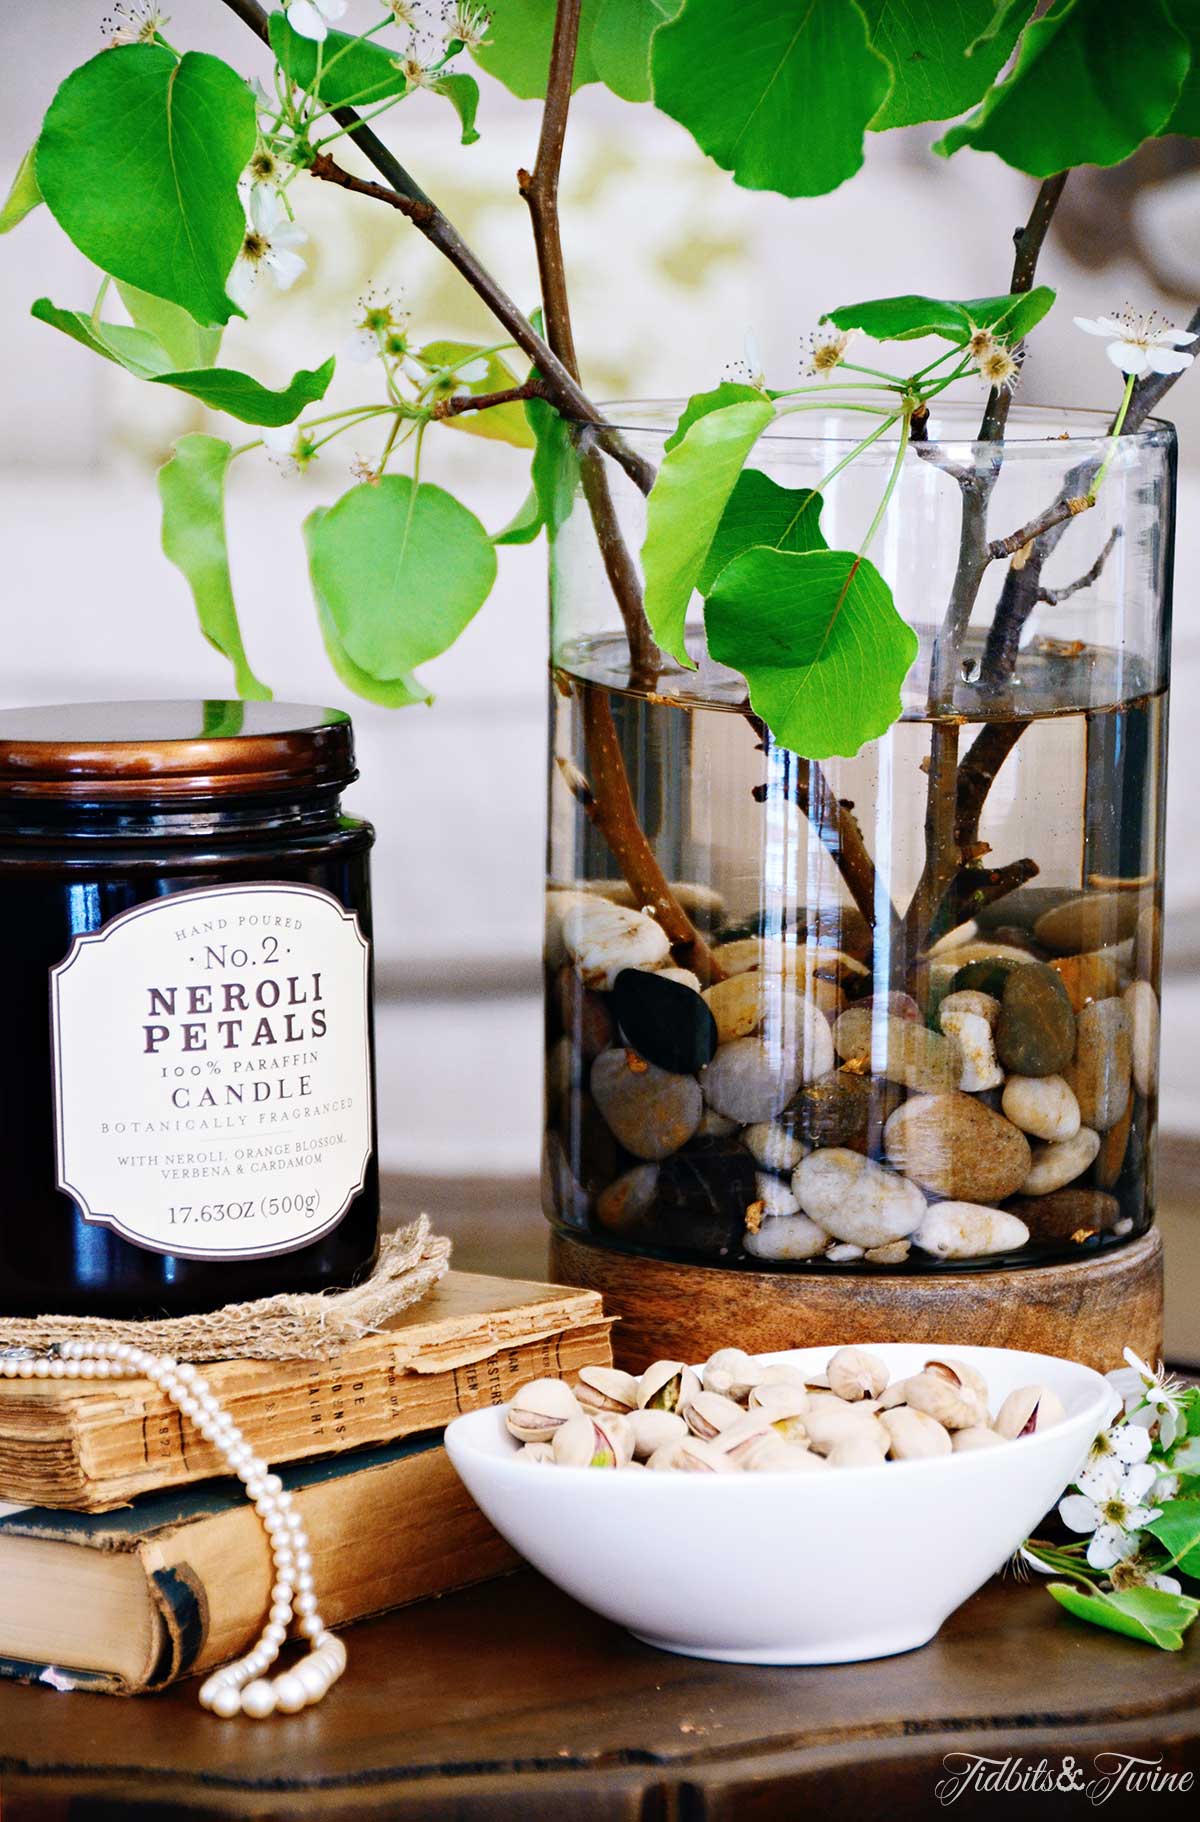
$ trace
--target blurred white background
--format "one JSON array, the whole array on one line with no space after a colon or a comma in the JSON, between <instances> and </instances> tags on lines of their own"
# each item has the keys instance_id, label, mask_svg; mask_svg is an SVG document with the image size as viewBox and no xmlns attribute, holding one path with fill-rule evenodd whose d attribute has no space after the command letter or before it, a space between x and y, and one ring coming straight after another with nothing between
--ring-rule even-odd
<instances>
[{"instance_id":1,"label":"blurred white background","mask_svg":"<svg viewBox=\"0 0 1200 1822\"><path fill-rule=\"evenodd\" d=\"M375 447L367 433L339 440L306 477L285 479L258 453L237 463L230 483L229 532L244 634L255 667L281 699L334 702L355 714L363 775L351 804L378 824L376 881L384 1164L412 1171L526 1176L536 1170L541 1072L537 977L542 866L546 614L543 545L502 552L498 589L455 651L425 669L438 703L393 715L347 697L328 671L313 614L299 530L303 515L350 485L350 459ZM963 297L1007 288L1012 230L1027 212L1032 186L990 157L932 158L926 128L868 139L866 170L847 188L823 199L793 202L737 190L672 122L589 87L574 102L563 176L564 237L585 381L594 397L672 396L713 383L754 326L774 384L788 384L819 311L854 298L908 290ZM4 703L153 695L221 696L230 686L230 669L198 636L184 582L160 554L154 470L182 431L206 427L207 413L179 395L142 385L28 317L34 297L90 309L97 279L42 208L0 245L1 408L0 529L4 559ZM1039 334L1021 386L1026 400L1112 406L1119 384L1099 342L1078 334L1070 317L1158 304L1178 323L1200 293L1200 181L1176 144L1116 176L1080 174L1040 266L1063 301ZM291 193L310 238L307 276L285 297L262 287L249 322L230 325L222 357L272 383L339 350L350 329L349 305L371 284L401 292L419 335L492 338L482 306L406 223L374 204L302 178ZM480 143L463 149L448 105L421 94L384 119L383 134L525 307L536 303L534 260L514 171L533 160L540 111L481 76ZM1199 1126L1200 817L1190 783L1200 761L1200 724L1177 709L1172 734L1164 1127L1178 1132ZM5 187L59 81L101 46L102 0L46 0L39 10L0 5L0 163ZM1183 439L1175 669L1177 703L1200 683L1200 646L1192 597L1200 474L1200 373L1185 376L1169 402ZM425 474L457 490L492 529L505 522L527 489L527 458L504 446L449 432L428 438ZM175 46L216 50L246 74L266 72L266 54L217 0L167 0ZM342 365L329 396L330 410L364 396L364 370ZM378 16L372 0L351 0L347 24L365 26Z\"/></svg>"}]
</instances>

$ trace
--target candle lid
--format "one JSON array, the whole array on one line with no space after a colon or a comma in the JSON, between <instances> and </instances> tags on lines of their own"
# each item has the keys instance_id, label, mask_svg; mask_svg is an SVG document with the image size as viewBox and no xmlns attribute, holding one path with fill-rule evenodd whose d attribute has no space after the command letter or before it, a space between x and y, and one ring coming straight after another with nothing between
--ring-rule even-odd
<instances>
[{"instance_id":1,"label":"candle lid","mask_svg":"<svg viewBox=\"0 0 1200 1822\"><path fill-rule=\"evenodd\" d=\"M339 710L275 702L137 700L30 707L0 711L0 801L33 798L83 802L248 797L351 782L356 776L351 718Z\"/></svg>"}]
</instances>

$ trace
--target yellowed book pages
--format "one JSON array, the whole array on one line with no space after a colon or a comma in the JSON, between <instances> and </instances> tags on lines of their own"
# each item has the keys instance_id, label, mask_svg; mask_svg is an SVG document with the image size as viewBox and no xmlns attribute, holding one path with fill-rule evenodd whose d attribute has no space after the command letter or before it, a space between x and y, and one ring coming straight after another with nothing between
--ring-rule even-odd
<instances>
[{"instance_id":1,"label":"yellowed book pages","mask_svg":"<svg viewBox=\"0 0 1200 1822\"><path fill-rule=\"evenodd\" d=\"M274 1463L295 1461L441 1428L460 1412L505 1401L521 1382L544 1375L573 1378L584 1365L611 1363L609 1328L597 1293L450 1271L425 1299L369 1338L350 1345L332 1362L222 1362L205 1368L206 1377L257 1453ZM144 1492L218 1476L225 1470L222 1459L150 1381L83 1382L0 1380L0 1500L95 1512L113 1509Z\"/></svg>"}]
</instances>

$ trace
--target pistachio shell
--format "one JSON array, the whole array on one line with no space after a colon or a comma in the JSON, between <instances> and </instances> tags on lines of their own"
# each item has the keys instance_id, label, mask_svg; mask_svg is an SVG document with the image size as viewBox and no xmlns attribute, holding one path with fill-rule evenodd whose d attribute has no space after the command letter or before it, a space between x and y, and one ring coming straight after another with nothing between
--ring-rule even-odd
<instances>
[{"instance_id":1,"label":"pistachio shell","mask_svg":"<svg viewBox=\"0 0 1200 1822\"><path fill-rule=\"evenodd\" d=\"M880 1431L880 1423L866 1403L851 1404L832 1396L828 1399L810 1399L804 1422L811 1446L819 1453L827 1453L839 1443L857 1437L861 1440L873 1441L883 1454L887 1448L887 1436Z\"/></svg>"},{"instance_id":2,"label":"pistachio shell","mask_svg":"<svg viewBox=\"0 0 1200 1822\"><path fill-rule=\"evenodd\" d=\"M617 1369L598 1366L586 1366L580 1370L576 1390L577 1402L586 1410L596 1412L628 1412L638 1407L638 1380L632 1375Z\"/></svg>"},{"instance_id":3,"label":"pistachio shell","mask_svg":"<svg viewBox=\"0 0 1200 1822\"><path fill-rule=\"evenodd\" d=\"M886 1457L886 1436L882 1445L869 1434L850 1436L835 1444L828 1452L825 1458L831 1467L853 1467L882 1465Z\"/></svg>"},{"instance_id":4,"label":"pistachio shell","mask_svg":"<svg viewBox=\"0 0 1200 1822\"><path fill-rule=\"evenodd\" d=\"M555 1433L553 1443L554 1460L559 1466L616 1468L618 1464L616 1452L598 1429L592 1416L582 1411L564 1422Z\"/></svg>"},{"instance_id":5,"label":"pistachio shell","mask_svg":"<svg viewBox=\"0 0 1200 1822\"><path fill-rule=\"evenodd\" d=\"M951 1452L952 1444L948 1431L931 1416L905 1406L882 1412L879 1421L887 1430L890 1440L889 1452L893 1460L910 1460L944 1455Z\"/></svg>"},{"instance_id":6,"label":"pistachio shell","mask_svg":"<svg viewBox=\"0 0 1200 1822\"><path fill-rule=\"evenodd\" d=\"M695 1435L705 1440L711 1440L744 1416L741 1407L734 1400L715 1391L701 1391L689 1401L683 1412L687 1427Z\"/></svg>"},{"instance_id":7,"label":"pistachio shell","mask_svg":"<svg viewBox=\"0 0 1200 1822\"><path fill-rule=\"evenodd\" d=\"M994 1428L1002 1438L1012 1439L1052 1427L1063 1420L1066 1414L1059 1396L1049 1388L1038 1385L1017 1388L1005 1398L996 1416Z\"/></svg>"},{"instance_id":8,"label":"pistachio shell","mask_svg":"<svg viewBox=\"0 0 1200 1822\"><path fill-rule=\"evenodd\" d=\"M803 1416L808 1408L810 1400L807 1390L801 1385L775 1381L764 1381L753 1388L749 1395L749 1409L766 1411L772 1419Z\"/></svg>"},{"instance_id":9,"label":"pistachio shell","mask_svg":"<svg viewBox=\"0 0 1200 1822\"><path fill-rule=\"evenodd\" d=\"M759 1438L749 1447L740 1464L746 1472L801 1472L824 1471L827 1465L826 1461L806 1448L775 1435L769 1434Z\"/></svg>"},{"instance_id":10,"label":"pistachio shell","mask_svg":"<svg viewBox=\"0 0 1200 1822\"><path fill-rule=\"evenodd\" d=\"M660 1360L648 1367L641 1376L638 1388L638 1406L643 1409L650 1408L672 1411L685 1407L701 1389L699 1377L693 1369L680 1362Z\"/></svg>"},{"instance_id":11,"label":"pistachio shell","mask_svg":"<svg viewBox=\"0 0 1200 1822\"><path fill-rule=\"evenodd\" d=\"M843 1348L833 1355L827 1364L827 1374L831 1390L843 1400L857 1401L863 1398L877 1398L887 1387L889 1376L888 1368L879 1357L861 1348Z\"/></svg>"},{"instance_id":12,"label":"pistachio shell","mask_svg":"<svg viewBox=\"0 0 1200 1822\"><path fill-rule=\"evenodd\" d=\"M906 1387L906 1404L911 1409L930 1416L949 1431L975 1426L984 1414L975 1396L965 1390L957 1380L940 1373L927 1370L908 1379Z\"/></svg>"},{"instance_id":13,"label":"pistachio shell","mask_svg":"<svg viewBox=\"0 0 1200 1822\"><path fill-rule=\"evenodd\" d=\"M938 1372L951 1378L974 1395L981 1409L986 1412L988 1406L989 1392L986 1380L976 1368L957 1357L944 1355L926 1360L925 1372Z\"/></svg>"},{"instance_id":14,"label":"pistachio shell","mask_svg":"<svg viewBox=\"0 0 1200 1822\"><path fill-rule=\"evenodd\" d=\"M773 1433L769 1414L760 1408L741 1413L736 1422L721 1432L715 1440L717 1445L736 1462L741 1462L752 1445L759 1439Z\"/></svg>"},{"instance_id":15,"label":"pistachio shell","mask_svg":"<svg viewBox=\"0 0 1200 1822\"><path fill-rule=\"evenodd\" d=\"M762 1375L761 1369L748 1353L738 1347L719 1349L709 1358L701 1372L706 1389L720 1391L742 1403ZM724 1383L717 1383L717 1377L724 1375Z\"/></svg>"},{"instance_id":16,"label":"pistachio shell","mask_svg":"<svg viewBox=\"0 0 1200 1822\"><path fill-rule=\"evenodd\" d=\"M693 1436L687 1435L681 1439L667 1444L655 1451L646 1464L650 1468L656 1470L668 1469L689 1472L706 1472L726 1473L734 1471L734 1464L718 1447Z\"/></svg>"},{"instance_id":17,"label":"pistachio shell","mask_svg":"<svg viewBox=\"0 0 1200 1822\"><path fill-rule=\"evenodd\" d=\"M680 1440L687 1434L687 1425L678 1413L652 1409L639 1409L632 1412L627 1420L633 1440L633 1449L635 1460L644 1462L660 1448Z\"/></svg>"},{"instance_id":18,"label":"pistachio shell","mask_svg":"<svg viewBox=\"0 0 1200 1822\"><path fill-rule=\"evenodd\" d=\"M535 1465L554 1461L554 1449L550 1443L540 1442L526 1443L519 1449L517 1459L522 1463Z\"/></svg>"},{"instance_id":19,"label":"pistachio shell","mask_svg":"<svg viewBox=\"0 0 1200 1822\"><path fill-rule=\"evenodd\" d=\"M1006 1439L985 1423L980 1423L958 1430L952 1436L952 1447L954 1452L967 1452L994 1447L1003 1443Z\"/></svg>"},{"instance_id":20,"label":"pistachio shell","mask_svg":"<svg viewBox=\"0 0 1200 1822\"><path fill-rule=\"evenodd\" d=\"M514 1394L506 1413L506 1426L511 1434L522 1442L549 1442L561 1426L581 1411L573 1389L563 1380L544 1378L527 1383Z\"/></svg>"}]
</instances>

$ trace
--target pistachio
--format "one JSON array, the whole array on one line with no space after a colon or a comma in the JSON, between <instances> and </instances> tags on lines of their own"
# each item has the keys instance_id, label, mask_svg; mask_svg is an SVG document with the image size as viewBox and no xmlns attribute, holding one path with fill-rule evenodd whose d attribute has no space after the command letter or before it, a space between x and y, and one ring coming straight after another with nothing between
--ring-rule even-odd
<instances>
[{"instance_id":1,"label":"pistachio","mask_svg":"<svg viewBox=\"0 0 1200 1822\"><path fill-rule=\"evenodd\" d=\"M744 1401L762 1376L762 1370L743 1349L731 1347L719 1350L710 1357L701 1372L706 1389L722 1392L740 1402Z\"/></svg>"},{"instance_id":2,"label":"pistachio","mask_svg":"<svg viewBox=\"0 0 1200 1822\"><path fill-rule=\"evenodd\" d=\"M985 1415L973 1393L967 1390L952 1372L927 1369L906 1381L906 1404L908 1408L928 1415L949 1431L973 1427Z\"/></svg>"},{"instance_id":3,"label":"pistachio","mask_svg":"<svg viewBox=\"0 0 1200 1822\"><path fill-rule=\"evenodd\" d=\"M886 1436L882 1447L869 1433L845 1437L830 1449L825 1458L831 1467L879 1466L884 1463L886 1456Z\"/></svg>"},{"instance_id":4,"label":"pistachio","mask_svg":"<svg viewBox=\"0 0 1200 1822\"><path fill-rule=\"evenodd\" d=\"M1066 1414L1059 1396L1049 1388L1038 1385L1017 1388L1005 1398L996 1416L994 1427L1002 1438L1013 1439L1047 1429L1062 1421Z\"/></svg>"},{"instance_id":5,"label":"pistachio","mask_svg":"<svg viewBox=\"0 0 1200 1822\"><path fill-rule=\"evenodd\" d=\"M995 1447L1007 1440L985 1423L979 1423L956 1431L952 1438L952 1448L954 1452L966 1452Z\"/></svg>"},{"instance_id":6,"label":"pistachio","mask_svg":"<svg viewBox=\"0 0 1200 1822\"><path fill-rule=\"evenodd\" d=\"M563 1380L543 1378L528 1383L517 1392L508 1406L505 1422L510 1433L520 1442L546 1442L552 1440L556 1431L581 1411L573 1389Z\"/></svg>"},{"instance_id":7,"label":"pistachio","mask_svg":"<svg viewBox=\"0 0 1200 1822\"><path fill-rule=\"evenodd\" d=\"M826 1467L826 1461L806 1448L785 1440L777 1435L767 1434L758 1438L750 1444L741 1461L744 1470L750 1472L800 1472L823 1471Z\"/></svg>"},{"instance_id":8,"label":"pistachio","mask_svg":"<svg viewBox=\"0 0 1200 1822\"><path fill-rule=\"evenodd\" d=\"M579 1412L561 1425L554 1435L553 1452L556 1464L561 1466L582 1467L615 1468L620 1465L617 1450L611 1438L601 1429L591 1414Z\"/></svg>"},{"instance_id":9,"label":"pistachio","mask_svg":"<svg viewBox=\"0 0 1200 1822\"><path fill-rule=\"evenodd\" d=\"M762 1368L760 1379L761 1384L782 1384L804 1389L808 1389L808 1383L800 1370L789 1362L770 1362Z\"/></svg>"},{"instance_id":10,"label":"pistachio","mask_svg":"<svg viewBox=\"0 0 1200 1822\"><path fill-rule=\"evenodd\" d=\"M678 1413L654 1409L639 1409L630 1413L627 1420L632 1434L634 1459L643 1463L664 1445L678 1441L688 1433L684 1420Z\"/></svg>"},{"instance_id":11,"label":"pistachio","mask_svg":"<svg viewBox=\"0 0 1200 1822\"><path fill-rule=\"evenodd\" d=\"M772 1426L769 1414L762 1410L756 1409L741 1413L737 1421L723 1430L715 1440L717 1445L737 1464L744 1462L745 1456L759 1439L772 1434Z\"/></svg>"},{"instance_id":12,"label":"pistachio","mask_svg":"<svg viewBox=\"0 0 1200 1822\"><path fill-rule=\"evenodd\" d=\"M659 1448L648 1460L647 1466L654 1470L673 1469L686 1472L725 1473L734 1471L734 1464L716 1445L691 1435Z\"/></svg>"},{"instance_id":13,"label":"pistachio","mask_svg":"<svg viewBox=\"0 0 1200 1822\"><path fill-rule=\"evenodd\" d=\"M875 1408L865 1402L850 1404L838 1398L812 1399L804 1418L810 1444L819 1453L827 1454L841 1442L855 1439L871 1442L885 1454L888 1444L886 1433L881 1433L880 1422L873 1413Z\"/></svg>"},{"instance_id":14,"label":"pistachio","mask_svg":"<svg viewBox=\"0 0 1200 1822\"><path fill-rule=\"evenodd\" d=\"M879 1412L904 1406L907 1401L907 1380L898 1380L887 1387L879 1396L877 1403Z\"/></svg>"},{"instance_id":15,"label":"pistachio","mask_svg":"<svg viewBox=\"0 0 1200 1822\"><path fill-rule=\"evenodd\" d=\"M765 1410L771 1419L804 1415L809 1405L809 1393L804 1385L779 1381L763 1381L754 1387L749 1394L749 1410Z\"/></svg>"},{"instance_id":16,"label":"pistachio","mask_svg":"<svg viewBox=\"0 0 1200 1822\"><path fill-rule=\"evenodd\" d=\"M627 1413L637 1408L638 1396L638 1381L633 1375L616 1369L597 1366L586 1366L580 1370L576 1390L577 1401L586 1411Z\"/></svg>"},{"instance_id":17,"label":"pistachio","mask_svg":"<svg viewBox=\"0 0 1200 1822\"><path fill-rule=\"evenodd\" d=\"M639 1381L637 1402L639 1407L671 1411L685 1407L701 1389L699 1377L693 1369L680 1362L661 1360L655 1362L644 1371Z\"/></svg>"},{"instance_id":18,"label":"pistachio","mask_svg":"<svg viewBox=\"0 0 1200 1822\"><path fill-rule=\"evenodd\" d=\"M554 1452L553 1447L550 1443L540 1442L526 1443L519 1449L517 1460L525 1464L539 1464L554 1460Z\"/></svg>"},{"instance_id":19,"label":"pistachio","mask_svg":"<svg viewBox=\"0 0 1200 1822\"><path fill-rule=\"evenodd\" d=\"M702 1391L690 1400L682 1413L688 1429L703 1440L712 1440L744 1416L741 1406L732 1399L714 1391Z\"/></svg>"},{"instance_id":20,"label":"pistachio","mask_svg":"<svg viewBox=\"0 0 1200 1822\"><path fill-rule=\"evenodd\" d=\"M937 1359L927 1360L924 1372L938 1373L974 1396L982 1411L987 1413L989 1394L986 1381L976 1368L955 1356L943 1356Z\"/></svg>"},{"instance_id":21,"label":"pistachio","mask_svg":"<svg viewBox=\"0 0 1200 1822\"><path fill-rule=\"evenodd\" d=\"M845 1401L857 1401L865 1397L875 1399L887 1388L889 1377L888 1369L879 1357L859 1348L843 1348L833 1355L826 1366L831 1391Z\"/></svg>"},{"instance_id":22,"label":"pistachio","mask_svg":"<svg viewBox=\"0 0 1200 1822\"><path fill-rule=\"evenodd\" d=\"M905 1406L882 1412L879 1421L887 1430L890 1440L889 1452L893 1460L911 1460L938 1456L951 1453L952 1445L948 1431L932 1417L923 1412Z\"/></svg>"}]
</instances>

